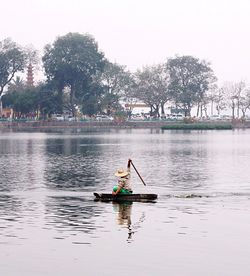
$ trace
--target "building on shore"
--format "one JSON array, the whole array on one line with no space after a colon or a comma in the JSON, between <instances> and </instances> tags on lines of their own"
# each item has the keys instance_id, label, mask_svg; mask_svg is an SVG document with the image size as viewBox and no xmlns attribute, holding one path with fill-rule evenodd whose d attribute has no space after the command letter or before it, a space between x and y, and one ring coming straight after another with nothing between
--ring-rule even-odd
<instances>
[{"instance_id":1,"label":"building on shore","mask_svg":"<svg viewBox=\"0 0 250 276\"><path fill-rule=\"evenodd\" d=\"M27 75L26 84L29 88L30 87L34 86L34 78L33 71L33 67L31 63L29 63L27 70Z\"/></svg>"}]
</instances>

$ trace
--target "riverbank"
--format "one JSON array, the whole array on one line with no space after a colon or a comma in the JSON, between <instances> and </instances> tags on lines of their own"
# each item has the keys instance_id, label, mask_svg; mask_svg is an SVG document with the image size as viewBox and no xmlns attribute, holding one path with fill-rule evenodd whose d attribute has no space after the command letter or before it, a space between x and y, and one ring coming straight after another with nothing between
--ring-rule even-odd
<instances>
[{"instance_id":1,"label":"riverbank","mask_svg":"<svg viewBox=\"0 0 250 276\"><path fill-rule=\"evenodd\" d=\"M209 123L194 123L190 124L180 123L182 124L169 125L165 125L161 128L164 130L168 130L168 129L172 130L172 129L176 130L180 129L187 130L228 130L233 129L233 127L231 123L225 123L219 124Z\"/></svg>"},{"instance_id":2,"label":"riverbank","mask_svg":"<svg viewBox=\"0 0 250 276\"><path fill-rule=\"evenodd\" d=\"M187 129L199 129L200 123L183 124L183 122L165 121L161 121L133 121L119 122L107 121L103 122L97 121L84 121L80 122L72 121L74 122L62 121L28 121L24 122L16 121L9 122L9 121L0 122L0 129L17 129L21 130L36 129L43 129L66 128L102 128L150 128ZM250 128L250 122L226 122L220 121L218 122L210 122L202 123L202 128L201 129L205 129L207 125L207 129L211 129L211 125L214 128L220 128L222 129L231 125L231 129L238 128ZM182 127L184 124L186 127Z\"/></svg>"}]
</instances>

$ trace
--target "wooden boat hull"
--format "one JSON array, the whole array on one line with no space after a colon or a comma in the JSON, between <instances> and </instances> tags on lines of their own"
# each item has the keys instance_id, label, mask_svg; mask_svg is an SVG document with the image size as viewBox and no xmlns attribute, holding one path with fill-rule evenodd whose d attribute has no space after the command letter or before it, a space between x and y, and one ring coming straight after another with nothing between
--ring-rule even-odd
<instances>
[{"instance_id":1,"label":"wooden boat hull","mask_svg":"<svg viewBox=\"0 0 250 276\"><path fill-rule=\"evenodd\" d=\"M157 194L120 194L114 195L106 193L94 193L95 199L95 200L106 201L153 201L157 199Z\"/></svg>"}]
</instances>

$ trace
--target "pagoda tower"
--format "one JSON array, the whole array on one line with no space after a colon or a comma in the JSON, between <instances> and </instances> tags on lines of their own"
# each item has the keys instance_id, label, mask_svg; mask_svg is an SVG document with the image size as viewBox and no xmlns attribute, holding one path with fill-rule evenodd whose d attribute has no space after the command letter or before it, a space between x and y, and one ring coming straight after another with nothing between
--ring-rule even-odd
<instances>
[{"instance_id":1,"label":"pagoda tower","mask_svg":"<svg viewBox=\"0 0 250 276\"><path fill-rule=\"evenodd\" d=\"M31 63L29 63L27 70L27 76L26 85L29 86L34 86L34 82L33 71L33 67Z\"/></svg>"}]
</instances>

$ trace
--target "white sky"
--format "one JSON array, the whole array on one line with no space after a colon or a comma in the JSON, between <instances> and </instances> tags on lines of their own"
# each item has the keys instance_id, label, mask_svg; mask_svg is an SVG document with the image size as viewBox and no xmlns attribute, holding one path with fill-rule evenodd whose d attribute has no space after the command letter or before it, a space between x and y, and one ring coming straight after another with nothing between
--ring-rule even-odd
<instances>
[{"instance_id":1,"label":"white sky","mask_svg":"<svg viewBox=\"0 0 250 276\"><path fill-rule=\"evenodd\" d=\"M109 60L126 66L133 71L145 65L155 64L166 61L168 57L173 57L177 55L192 55L200 59L204 59L211 62L211 66L220 82L244 80L250 82L250 0L69 0L14 0L10 1L0 0L1 13L0 20L0 40L10 37L21 45L33 44L35 48L41 51L47 43L51 43L60 35L64 35L70 32L88 33L93 35L99 46Z\"/></svg>"}]
</instances>

